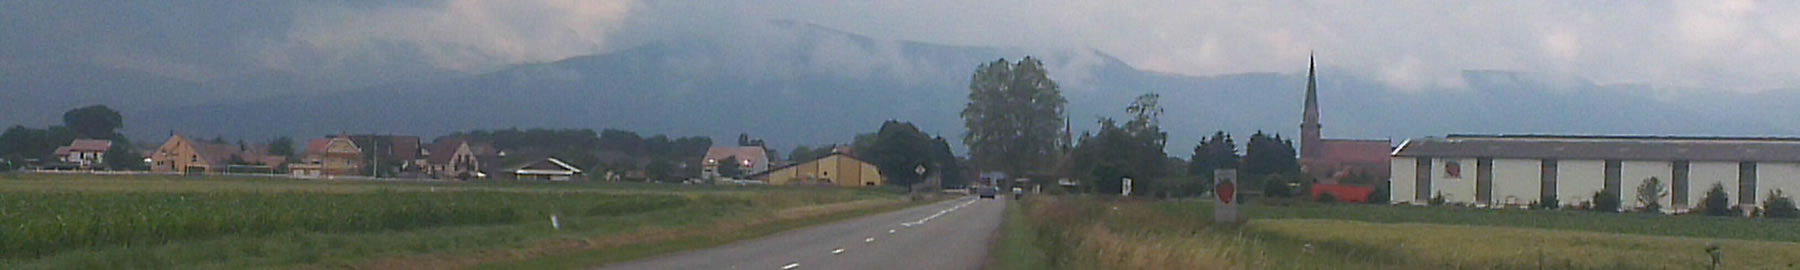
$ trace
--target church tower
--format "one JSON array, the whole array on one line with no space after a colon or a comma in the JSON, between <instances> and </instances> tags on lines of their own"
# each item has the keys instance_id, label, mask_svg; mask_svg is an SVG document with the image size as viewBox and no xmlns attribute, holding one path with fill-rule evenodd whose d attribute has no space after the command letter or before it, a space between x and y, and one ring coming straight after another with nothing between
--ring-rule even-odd
<instances>
[{"instance_id":1,"label":"church tower","mask_svg":"<svg viewBox=\"0 0 1800 270\"><path fill-rule=\"evenodd\" d=\"M1315 159L1324 156L1321 140L1321 134L1320 113L1318 103L1314 65L1312 58L1309 54L1309 64L1303 117L1303 121L1300 126L1300 142L1301 160Z\"/></svg>"}]
</instances>

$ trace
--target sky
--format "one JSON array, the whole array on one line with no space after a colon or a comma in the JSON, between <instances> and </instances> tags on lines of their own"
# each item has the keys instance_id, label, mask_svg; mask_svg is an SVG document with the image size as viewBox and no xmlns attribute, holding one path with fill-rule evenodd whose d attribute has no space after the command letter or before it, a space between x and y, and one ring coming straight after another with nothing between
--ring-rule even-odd
<instances>
[{"instance_id":1,"label":"sky","mask_svg":"<svg viewBox=\"0 0 1800 270\"><path fill-rule=\"evenodd\" d=\"M501 0L294 1L229 1L221 0L111 1L66 0L0 2L0 68L15 68L52 63L78 63L137 70L183 80L206 82L282 73L302 78L374 83L390 78L435 72L478 73L514 64L552 61L573 56L604 53L671 38L742 35L741 26L779 19L810 23L879 38L974 46L1093 49L1113 55L1140 69L1188 75L1214 75L1256 72L1299 72L1294 64L1316 54L1320 65L1342 69L1407 90L1458 89L1463 70L1507 70L1589 80L1605 84L1642 84L1658 90L1752 92L1800 86L1800 26L1800 1L1229 1L1187 0L1100 1L954 0L886 1L767 0L761 1Z\"/></svg>"}]
</instances>

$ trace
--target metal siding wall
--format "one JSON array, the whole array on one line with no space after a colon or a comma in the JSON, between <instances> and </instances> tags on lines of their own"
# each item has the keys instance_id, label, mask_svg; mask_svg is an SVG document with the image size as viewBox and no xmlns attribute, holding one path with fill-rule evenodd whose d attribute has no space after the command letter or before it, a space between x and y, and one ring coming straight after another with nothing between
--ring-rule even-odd
<instances>
[{"instance_id":1,"label":"metal siding wall","mask_svg":"<svg viewBox=\"0 0 1800 270\"><path fill-rule=\"evenodd\" d=\"M1690 186L1689 201L1692 206L1698 206L1704 197L1706 192L1716 183L1721 184L1725 192L1730 195L1731 200L1734 204L1737 200L1738 163L1734 162L1691 162L1690 167Z\"/></svg>"},{"instance_id":2,"label":"metal siding wall","mask_svg":"<svg viewBox=\"0 0 1800 270\"><path fill-rule=\"evenodd\" d=\"M1671 175L1672 169L1671 162L1665 161L1626 161L1621 164L1621 207L1627 209L1643 207L1637 200L1637 189L1646 178L1655 177L1661 181L1664 192L1669 192L1672 179ZM1670 197L1665 196L1659 199L1659 203L1665 209L1672 209Z\"/></svg>"},{"instance_id":3,"label":"metal siding wall","mask_svg":"<svg viewBox=\"0 0 1800 270\"><path fill-rule=\"evenodd\" d=\"M1524 205L1530 202L1538 200L1539 196L1541 163L1537 160L1513 159L1494 159L1493 164L1493 197L1495 203L1515 205Z\"/></svg>"},{"instance_id":4,"label":"metal siding wall","mask_svg":"<svg viewBox=\"0 0 1800 270\"><path fill-rule=\"evenodd\" d=\"M1446 202L1455 202L1472 203L1476 202L1475 191L1475 159L1469 158L1443 158L1432 160L1431 189L1432 197L1440 194L1445 197ZM1456 178L1449 177L1446 164L1456 163L1460 171L1460 177Z\"/></svg>"},{"instance_id":5,"label":"metal siding wall","mask_svg":"<svg viewBox=\"0 0 1800 270\"><path fill-rule=\"evenodd\" d=\"M1800 193L1800 164L1794 163L1759 163L1758 168L1758 180L1760 192L1759 199L1765 200L1771 198L1767 195L1778 189L1782 191L1784 195L1790 198L1796 198L1795 194ZM1761 200L1759 200L1757 205L1761 205Z\"/></svg>"},{"instance_id":6,"label":"metal siding wall","mask_svg":"<svg viewBox=\"0 0 1800 270\"><path fill-rule=\"evenodd\" d=\"M1417 204L1421 202L1414 200L1415 192L1415 159L1407 157L1391 157L1390 175L1389 188L1390 203L1399 203L1404 202Z\"/></svg>"},{"instance_id":7,"label":"metal siding wall","mask_svg":"<svg viewBox=\"0 0 1800 270\"><path fill-rule=\"evenodd\" d=\"M1591 202L1594 194L1604 188L1605 180L1605 162L1601 160L1560 160L1557 178L1558 199L1561 204L1568 205L1576 205L1582 202Z\"/></svg>"}]
</instances>

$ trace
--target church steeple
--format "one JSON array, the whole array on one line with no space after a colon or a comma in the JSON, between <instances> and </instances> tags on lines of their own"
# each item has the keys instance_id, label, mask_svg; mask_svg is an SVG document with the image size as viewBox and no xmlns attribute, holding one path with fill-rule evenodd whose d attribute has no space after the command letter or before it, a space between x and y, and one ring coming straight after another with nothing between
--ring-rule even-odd
<instances>
[{"instance_id":1,"label":"church steeple","mask_svg":"<svg viewBox=\"0 0 1800 270\"><path fill-rule=\"evenodd\" d=\"M1313 57L1309 54L1309 65L1308 69L1305 101L1305 105L1303 113L1303 122L1300 126L1301 130L1301 156L1303 159L1308 158L1318 157L1322 155L1322 150L1317 146L1321 145L1321 134L1320 113L1318 103L1315 68Z\"/></svg>"}]
</instances>

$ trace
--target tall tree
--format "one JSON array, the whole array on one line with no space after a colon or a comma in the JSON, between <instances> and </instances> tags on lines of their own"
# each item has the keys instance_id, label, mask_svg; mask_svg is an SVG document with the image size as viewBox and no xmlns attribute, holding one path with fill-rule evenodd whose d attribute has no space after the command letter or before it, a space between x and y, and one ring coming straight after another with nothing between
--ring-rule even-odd
<instances>
[{"instance_id":1,"label":"tall tree","mask_svg":"<svg viewBox=\"0 0 1800 270\"><path fill-rule=\"evenodd\" d=\"M293 139L283 136L285 137L279 137L271 140L266 150L268 154L286 157L292 157L296 155L295 147L295 143Z\"/></svg>"},{"instance_id":2,"label":"tall tree","mask_svg":"<svg viewBox=\"0 0 1800 270\"><path fill-rule=\"evenodd\" d=\"M1259 131L1254 134L1246 145L1246 153L1243 159L1242 169L1248 174L1263 175L1298 172L1299 168L1297 157L1291 141L1282 138L1278 135L1270 135Z\"/></svg>"},{"instance_id":3,"label":"tall tree","mask_svg":"<svg viewBox=\"0 0 1800 270\"><path fill-rule=\"evenodd\" d=\"M1218 130L1212 137L1203 137L1200 143L1194 148L1194 152L1189 161L1188 172L1190 176L1209 178L1215 169L1236 168L1240 159L1233 140L1230 135Z\"/></svg>"},{"instance_id":4,"label":"tall tree","mask_svg":"<svg viewBox=\"0 0 1800 270\"><path fill-rule=\"evenodd\" d=\"M1134 116L1122 126L1113 120L1104 118L1099 121L1101 128L1098 134L1084 134L1073 152L1073 171L1078 176L1086 176L1089 180L1089 186L1102 193L1115 194L1121 190L1122 178L1128 177L1146 184L1143 190L1153 190L1159 187L1174 188L1186 183L1169 182L1158 185L1155 181L1167 175L1170 163L1165 151L1167 134L1160 129L1158 118L1163 110L1158 104L1159 95L1153 93L1142 95L1125 110ZM1157 192L1134 192L1134 194L1153 194Z\"/></svg>"},{"instance_id":5,"label":"tall tree","mask_svg":"<svg viewBox=\"0 0 1800 270\"><path fill-rule=\"evenodd\" d=\"M122 116L117 112L103 105L92 105L71 110L64 113L63 118L64 125L75 131L80 138L97 139L113 139L118 137L116 131L124 126Z\"/></svg>"},{"instance_id":6,"label":"tall tree","mask_svg":"<svg viewBox=\"0 0 1800 270\"><path fill-rule=\"evenodd\" d=\"M732 178L737 178L743 175L739 159L734 156L730 156L722 160L718 160L716 166L716 171L721 177Z\"/></svg>"},{"instance_id":7,"label":"tall tree","mask_svg":"<svg viewBox=\"0 0 1800 270\"><path fill-rule=\"evenodd\" d=\"M920 167L925 167L928 174L939 171L943 166L940 161L942 157L934 152L935 145L930 137L919 130L912 124L890 120L883 123L877 134L874 142L867 153L860 154L862 158L878 167L889 184L908 186L922 182L925 176L915 171Z\"/></svg>"},{"instance_id":8,"label":"tall tree","mask_svg":"<svg viewBox=\"0 0 1800 270\"><path fill-rule=\"evenodd\" d=\"M1020 177L1035 168L1041 166L1057 151L1058 129L1063 127L1066 101L1055 82L1049 78L1040 61L1031 57L1027 57L1015 63L1002 59L980 65L973 74L969 86L969 102L959 115L965 120L966 131L962 141L970 147L970 156L984 167L998 169L1010 177Z\"/></svg>"}]
</instances>

